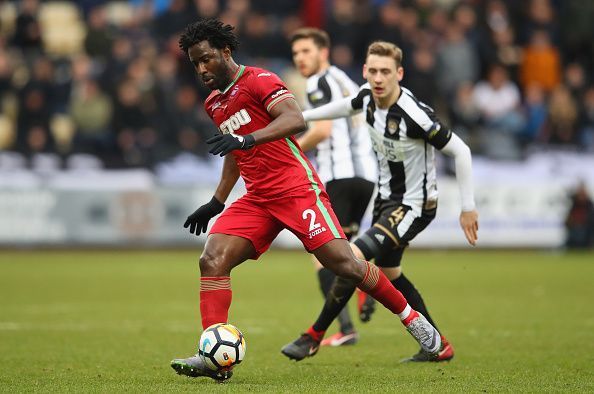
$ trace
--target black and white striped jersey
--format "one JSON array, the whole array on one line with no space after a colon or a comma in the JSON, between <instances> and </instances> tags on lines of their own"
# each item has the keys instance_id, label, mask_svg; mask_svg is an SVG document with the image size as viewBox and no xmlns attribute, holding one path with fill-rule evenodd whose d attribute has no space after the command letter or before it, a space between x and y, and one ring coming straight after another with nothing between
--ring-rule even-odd
<instances>
[{"instance_id":1,"label":"black and white striped jersey","mask_svg":"<svg viewBox=\"0 0 594 394\"><path fill-rule=\"evenodd\" d=\"M437 119L432 108L417 100L409 90L402 86L398 101L387 109L378 109L371 95L370 85L366 84L361 87L358 95L352 100L351 104L354 110L362 110L365 115L367 127L378 162L379 172L379 198L386 200L394 200L410 206L419 214L422 208L432 206L438 195L436 183L435 148L442 149L451 138L452 132Z\"/></svg>"},{"instance_id":2,"label":"black and white striped jersey","mask_svg":"<svg viewBox=\"0 0 594 394\"><path fill-rule=\"evenodd\" d=\"M322 182L326 183L332 180L356 177L360 177L376 183L378 178L376 159L372 149L371 142L366 133L365 118L361 113L350 117L342 118L333 120L331 136L317 145L316 160L318 173ZM355 95L359 92L359 86L354 82L341 70L334 66L330 66L326 71L309 77L307 81L307 92L308 106L314 108L328 103L332 101Z\"/></svg>"}]
</instances>

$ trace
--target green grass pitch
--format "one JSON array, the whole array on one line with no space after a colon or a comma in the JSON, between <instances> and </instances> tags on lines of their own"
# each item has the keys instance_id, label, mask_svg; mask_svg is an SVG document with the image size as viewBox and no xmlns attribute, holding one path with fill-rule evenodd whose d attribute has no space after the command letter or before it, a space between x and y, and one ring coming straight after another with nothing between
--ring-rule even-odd
<instances>
[{"instance_id":1,"label":"green grass pitch","mask_svg":"<svg viewBox=\"0 0 594 394\"><path fill-rule=\"evenodd\" d=\"M457 355L450 364L398 364L399 360L414 353L417 347L397 320L384 309L375 314L370 324L356 324L362 338L357 346L342 348L323 348L316 357L295 363L281 355L279 347L292 340L315 319L322 302L309 258L305 252L270 251L257 262L249 261L235 270L232 281L234 297L229 320L244 332L248 344L245 362L235 370L235 376L226 384L177 376L169 366L171 358L193 354L201 330L199 320L197 251L0 251L0 392L270 392L444 392L594 391L594 255L517 251L408 251L403 267L422 292L437 323L453 344Z\"/></svg>"}]
</instances>

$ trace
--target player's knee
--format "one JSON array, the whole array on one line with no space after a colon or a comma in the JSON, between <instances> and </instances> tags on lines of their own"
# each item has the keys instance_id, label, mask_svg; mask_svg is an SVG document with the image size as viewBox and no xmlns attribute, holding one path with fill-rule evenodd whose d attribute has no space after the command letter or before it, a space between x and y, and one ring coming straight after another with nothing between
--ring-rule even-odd
<instances>
[{"instance_id":1,"label":"player's knee","mask_svg":"<svg viewBox=\"0 0 594 394\"><path fill-rule=\"evenodd\" d=\"M390 281L392 281L396 279L402 275L401 267L380 267L381 270L386 276Z\"/></svg>"},{"instance_id":2,"label":"player's knee","mask_svg":"<svg viewBox=\"0 0 594 394\"><path fill-rule=\"evenodd\" d=\"M218 256L205 250L202 254L199 259L199 264L201 276L228 276L229 274L228 270L225 266L223 259L221 259L220 255Z\"/></svg>"},{"instance_id":3,"label":"player's knee","mask_svg":"<svg viewBox=\"0 0 594 394\"><path fill-rule=\"evenodd\" d=\"M361 262L351 256L342 259L334 265L333 270L336 275L344 279L353 280L357 283L363 280L364 274L362 270L362 266Z\"/></svg>"}]
</instances>

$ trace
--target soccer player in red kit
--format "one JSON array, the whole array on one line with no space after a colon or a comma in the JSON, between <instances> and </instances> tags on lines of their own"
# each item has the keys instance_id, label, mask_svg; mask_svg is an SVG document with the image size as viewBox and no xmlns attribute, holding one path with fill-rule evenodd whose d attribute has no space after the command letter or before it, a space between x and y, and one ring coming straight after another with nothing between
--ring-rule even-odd
<instances>
[{"instance_id":1,"label":"soccer player in red kit","mask_svg":"<svg viewBox=\"0 0 594 394\"><path fill-rule=\"evenodd\" d=\"M209 220L223 211L212 227L199 262L200 270L200 307L203 329L213 324L227 322L232 296L230 277L231 270L248 259L256 259L265 252L281 230L288 229L300 239L307 251L313 254L324 266L369 294L398 316L407 329L426 352L436 353L441 345L440 335L424 316L412 309L402 295L376 266L355 257L332 209L326 193L314 169L292 136L304 130L306 126L301 111L292 94L275 74L263 69L236 64L231 54L239 44L231 27L215 19L205 19L189 25L180 38L180 47L188 56L201 80L212 92L205 102L205 109L221 132L207 140L211 154L224 156L222 176L212 199L189 216L184 225L197 235L206 231ZM211 371L197 355L183 359L176 359L170 364L177 373L193 377L206 376L219 380L229 379L232 371ZM245 181L247 192L224 211L224 203L240 175ZM307 334L321 340L325 333L310 329Z\"/></svg>"}]
</instances>

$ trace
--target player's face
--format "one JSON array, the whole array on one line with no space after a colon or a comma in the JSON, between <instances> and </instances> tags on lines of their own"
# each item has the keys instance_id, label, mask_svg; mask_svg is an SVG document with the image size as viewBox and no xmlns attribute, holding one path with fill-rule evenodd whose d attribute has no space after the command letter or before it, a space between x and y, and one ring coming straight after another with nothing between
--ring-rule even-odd
<instances>
[{"instance_id":1,"label":"player's face","mask_svg":"<svg viewBox=\"0 0 594 394\"><path fill-rule=\"evenodd\" d=\"M228 48L221 50L210 46L209 42L206 40L198 43L189 48L188 53L189 58L202 81L209 89L213 90L218 89L223 90L231 81L233 76L229 64L231 53Z\"/></svg>"},{"instance_id":2,"label":"player's face","mask_svg":"<svg viewBox=\"0 0 594 394\"><path fill-rule=\"evenodd\" d=\"M294 64L303 77L308 77L319 72L324 54L325 52L327 56L327 49L320 48L314 43L313 39L307 38L303 38L295 41L292 45L292 53Z\"/></svg>"},{"instance_id":3,"label":"player's face","mask_svg":"<svg viewBox=\"0 0 594 394\"><path fill-rule=\"evenodd\" d=\"M375 100L382 101L392 99L398 91L399 83L402 79L403 75L403 67L397 67L396 62L392 57L386 56L382 56L371 54L367 58L363 71L364 78L368 81L371 86L372 94Z\"/></svg>"}]
</instances>

